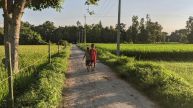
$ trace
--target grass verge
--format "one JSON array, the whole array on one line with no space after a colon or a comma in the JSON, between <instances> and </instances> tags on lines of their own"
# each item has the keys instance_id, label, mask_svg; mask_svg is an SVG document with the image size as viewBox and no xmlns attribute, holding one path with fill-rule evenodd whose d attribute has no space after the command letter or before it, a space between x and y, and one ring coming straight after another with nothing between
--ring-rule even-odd
<instances>
[{"instance_id":1,"label":"grass verge","mask_svg":"<svg viewBox=\"0 0 193 108\"><path fill-rule=\"evenodd\" d=\"M67 72L68 58L70 53L70 49L71 48L67 47L64 52L62 52L56 56L55 55L52 59L52 64L45 65L43 69L39 71L39 74L37 75L37 79L34 84L30 87L30 89L16 99L16 107L20 108L21 107L40 108L52 108L57 106L61 98L62 91L64 86L65 74L66 70Z\"/></svg>"}]
</instances>

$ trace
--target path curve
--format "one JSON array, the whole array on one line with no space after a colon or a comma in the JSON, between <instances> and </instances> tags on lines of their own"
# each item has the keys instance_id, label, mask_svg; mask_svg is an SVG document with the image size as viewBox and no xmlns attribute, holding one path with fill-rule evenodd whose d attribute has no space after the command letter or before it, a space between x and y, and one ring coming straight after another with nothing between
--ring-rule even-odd
<instances>
[{"instance_id":1,"label":"path curve","mask_svg":"<svg viewBox=\"0 0 193 108\"><path fill-rule=\"evenodd\" d=\"M156 105L148 99L141 94L127 83L116 76L114 72L107 66L99 62L97 64L96 70L93 72L87 72L82 59L84 52L82 51L74 45L73 46L71 50L70 64L69 69L67 73L66 88L63 94L63 99L59 107L60 108L156 108Z\"/></svg>"}]
</instances>

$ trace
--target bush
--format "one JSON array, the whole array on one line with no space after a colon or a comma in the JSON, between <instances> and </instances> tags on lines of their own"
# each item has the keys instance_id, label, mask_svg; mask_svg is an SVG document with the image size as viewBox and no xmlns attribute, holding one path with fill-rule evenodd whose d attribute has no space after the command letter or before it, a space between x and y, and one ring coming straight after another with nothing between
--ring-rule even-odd
<instances>
[{"instance_id":1,"label":"bush","mask_svg":"<svg viewBox=\"0 0 193 108\"><path fill-rule=\"evenodd\" d=\"M20 36L20 44L23 45L35 45L46 44L45 40L44 42L43 39L42 40L41 35L34 31L29 28L24 28L26 29L21 29Z\"/></svg>"},{"instance_id":2,"label":"bush","mask_svg":"<svg viewBox=\"0 0 193 108\"><path fill-rule=\"evenodd\" d=\"M64 40L61 40L60 43L63 47L64 46L65 49L69 44L68 41Z\"/></svg>"},{"instance_id":3,"label":"bush","mask_svg":"<svg viewBox=\"0 0 193 108\"><path fill-rule=\"evenodd\" d=\"M191 108L193 105L193 89L191 85L179 76L176 74L170 71L169 71L158 65L147 62L148 63L142 63L138 62L140 63L136 63L131 67L132 66L128 66L126 71L127 71L129 77L129 81L135 84L135 86L155 100L157 100L161 106L162 105L165 108Z\"/></svg>"}]
</instances>

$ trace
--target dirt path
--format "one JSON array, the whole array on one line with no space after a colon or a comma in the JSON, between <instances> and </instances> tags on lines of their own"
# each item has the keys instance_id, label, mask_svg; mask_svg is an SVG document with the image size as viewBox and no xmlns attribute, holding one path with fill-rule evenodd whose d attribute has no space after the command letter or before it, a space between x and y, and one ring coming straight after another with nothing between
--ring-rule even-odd
<instances>
[{"instance_id":1,"label":"dirt path","mask_svg":"<svg viewBox=\"0 0 193 108\"><path fill-rule=\"evenodd\" d=\"M145 97L143 96L137 91L124 81L120 79L114 74L110 68L103 64L99 62L98 63L95 71L93 72L87 72L83 62L82 60L83 52L80 50L75 46L73 46L72 51L72 53L70 59L70 63L69 70L67 74L66 90L65 90L63 95L63 99L59 108L156 108L154 104L149 100Z\"/></svg>"}]
</instances>

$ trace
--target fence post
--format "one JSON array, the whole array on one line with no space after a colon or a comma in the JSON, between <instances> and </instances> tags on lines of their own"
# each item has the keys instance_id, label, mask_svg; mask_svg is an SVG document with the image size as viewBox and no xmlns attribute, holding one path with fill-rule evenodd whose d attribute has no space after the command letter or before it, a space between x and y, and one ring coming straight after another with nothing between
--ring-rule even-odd
<instances>
[{"instance_id":1,"label":"fence post","mask_svg":"<svg viewBox=\"0 0 193 108\"><path fill-rule=\"evenodd\" d=\"M58 41L58 55L60 52L60 45Z\"/></svg>"},{"instance_id":2,"label":"fence post","mask_svg":"<svg viewBox=\"0 0 193 108\"><path fill-rule=\"evenodd\" d=\"M9 79L8 77L9 89L9 99L8 101L9 105L8 103L9 108L14 108L14 103L13 88L13 76L12 67L11 52L11 46L9 42L6 43L8 50L9 55L8 58L8 73Z\"/></svg>"},{"instance_id":3,"label":"fence post","mask_svg":"<svg viewBox=\"0 0 193 108\"><path fill-rule=\"evenodd\" d=\"M51 42L49 40L48 51L48 55L49 63L51 63Z\"/></svg>"}]
</instances>

